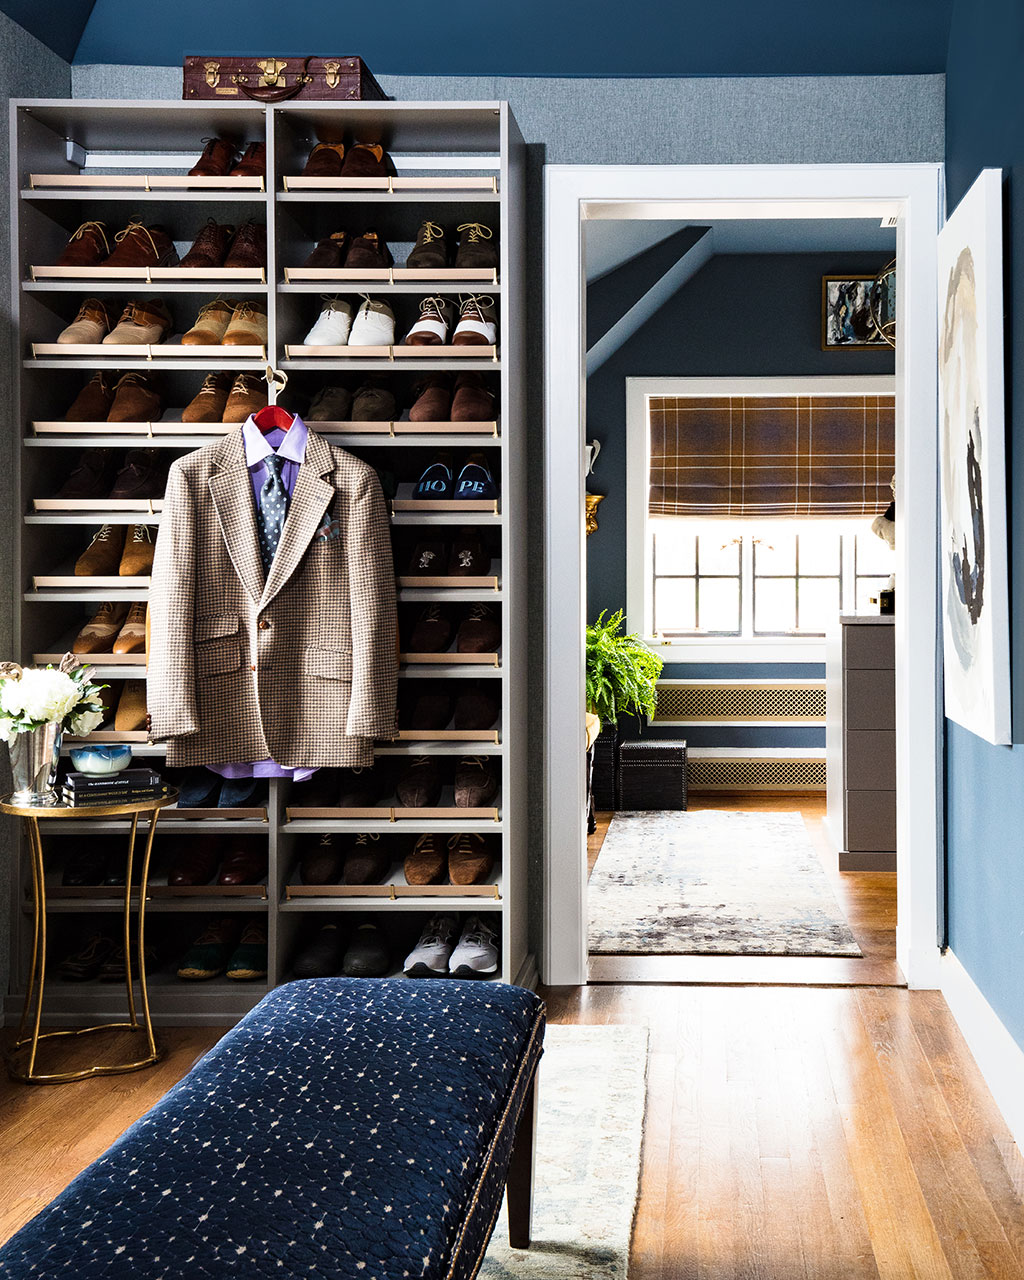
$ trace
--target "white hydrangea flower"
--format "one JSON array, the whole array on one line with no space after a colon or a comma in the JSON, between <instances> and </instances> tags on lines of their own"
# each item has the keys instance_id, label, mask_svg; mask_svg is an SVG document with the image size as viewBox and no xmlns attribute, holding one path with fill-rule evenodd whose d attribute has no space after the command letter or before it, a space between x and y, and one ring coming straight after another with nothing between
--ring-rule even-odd
<instances>
[{"instance_id":1,"label":"white hydrangea flower","mask_svg":"<svg viewBox=\"0 0 1024 1280\"><path fill-rule=\"evenodd\" d=\"M13 720L7 717L0 717L0 739L10 745L17 735Z\"/></svg>"},{"instance_id":2,"label":"white hydrangea flower","mask_svg":"<svg viewBox=\"0 0 1024 1280\"><path fill-rule=\"evenodd\" d=\"M0 708L10 716L16 716L22 712L21 691L21 681L17 679L6 679L0 689Z\"/></svg>"},{"instance_id":3,"label":"white hydrangea flower","mask_svg":"<svg viewBox=\"0 0 1024 1280\"><path fill-rule=\"evenodd\" d=\"M21 709L27 718L40 722L53 721L62 722L81 699L81 691L77 683L67 674L57 670L41 669L25 669L18 684L20 688L18 693ZM3 689L6 696L9 681ZM4 710L12 710L5 702Z\"/></svg>"},{"instance_id":4,"label":"white hydrangea flower","mask_svg":"<svg viewBox=\"0 0 1024 1280\"><path fill-rule=\"evenodd\" d=\"M68 727L70 733L77 737L84 737L97 728L102 723L104 716L102 711L84 710L71 718Z\"/></svg>"}]
</instances>

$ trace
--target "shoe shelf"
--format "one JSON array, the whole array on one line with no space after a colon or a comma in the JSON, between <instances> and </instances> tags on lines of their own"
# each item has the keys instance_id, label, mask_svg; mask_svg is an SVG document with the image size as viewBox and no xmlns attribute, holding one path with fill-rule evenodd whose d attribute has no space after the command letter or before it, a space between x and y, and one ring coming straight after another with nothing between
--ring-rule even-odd
<instances>
[{"instance_id":1,"label":"shoe shelf","mask_svg":"<svg viewBox=\"0 0 1024 1280\"><path fill-rule=\"evenodd\" d=\"M41 590L25 593L23 599L28 602L37 601L50 603L67 602L77 602L97 604L107 601L122 602L146 601L149 591L138 589L134 590L118 588L102 590Z\"/></svg>"},{"instance_id":2,"label":"shoe shelf","mask_svg":"<svg viewBox=\"0 0 1024 1280\"><path fill-rule=\"evenodd\" d=\"M426 589L418 587L398 589L398 599L400 603L467 603L476 602L493 603L502 601L504 597L503 591L499 589L485 594L475 590L462 590ZM74 598L54 594L53 599ZM96 597L85 595L82 599L92 599ZM26 599L45 597L30 595ZM127 596L123 598L137 598Z\"/></svg>"},{"instance_id":3,"label":"shoe shelf","mask_svg":"<svg viewBox=\"0 0 1024 1280\"><path fill-rule=\"evenodd\" d=\"M464 906L472 909L487 901L500 902L502 897L500 883L472 885L412 885L396 879L380 884L358 885L285 885L284 902L301 901L310 908L322 904L332 904L338 900L384 900L389 903L401 900L412 900L433 909L448 909L455 906Z\"/></svg>"},{"instance_id":4,"label":"shoe shelf","mask_svg":"<svg viewBox=\"0 0 1024 1280\"><path fill-rule=\"evenodd\" d=\"M421 362L429 358L428 368L442 367L440 362L445 361L461 366L463 361L479 362L483 360L498 361L498 347L488 345L436 345L430 346L399 344L383 346L308 346L300 344L285 344L285 353L288 360L304 364L309 359L330 360L383 361L414 360Z\"/></svg>"},{"instance_id":5,"label":"shoe shelf","mask_svg":"<svg viewBox=\"0 0 1024 1280\"><path fill-rule=\"evenodd\" d=\"M472 730L445 728L443 729L400 729L398 741L411 743L428 742L459 742L474 746L478 744L485 745L495 745L501 742L500 730L496 728L481 730Z\"/></svg>"},{"instance_id":6,"label":"shoe shelf","mask_svg":"<svg viewBox=\"0 0 1024 1280\"><path fill-rule=\"evenodd\" d=\"M121 362L113 367L134 367L137 362L175 361L174 367L184 368L203 367L195 362L225 364L225 357L231 357L226 363L232 368L265 367L267 356L266 347L253 345L213 346L185 345L178 341L150 345L82 344L43 342L30 344L34 358L50 358L63 356L78 361L84 361L88 367L99 368L109 367L112 357ZM51 363L48 367L60 367Z\"/></svg>"},{"instance_id":7,"label":"shoe shelf","mask_svg":"<svg viewBox=\"0 0 1024 1280\"><path fill-rule=\"evenodd\" d=\"M56 588L92 588L97 590L114 589L148 589L150 585L150 577L110 575L76 575L72 572L36 575L33 578L33 587L37 590Z\"/></svg>"},{"instance_id":8,"label":"shoe shelf","mask_svg":"<svg viewBox=\"0 0 1024 1280\"><path fill-rule=\"evenodd\" d=\"M500 812L496 806L482 806L478 807L458 806L453 803L415 807L403 806L392 796L392 801L366 807L286 806L285 813L289 824L304 821L363 821L368 823L393 825L399 823L424 820L447 820L492 823L500 822ZM443 799L454 800L453 788L449 786L442 791Z\"/></svg>"},{"instance_id":9,"label":"shoe shelf","mask_svg":"<svg viewBox=\"0 0 1024 1280\"><path fill-rule=\"evenodd\" d=\"M503 674L500 666L470 665L457 664L440 665L409 662L400 655L399 679L427 678L462 679L500 679Z\"/></svg>"},{"instance_id":10,"label":"shoe shelf","mask_svg":"<svg viewBox=\"0 0 1024 1280\"><path fill-rule=\"evenodd\" d=\"M296 174L283 176L282 183L284 194L323 194L329 198L350 197L360 201L367 199L390 199L396 197L437 200L446 197L457 200L469 197L475 200L488 197L496 200L500 197L498 179L495 175L421 176L356 177L316 177Z\"/></svg>"},{"instance_id":11,"label":"shoe shelf","mask_svg":"<svg viewBox=\"0 0 1024 1280\"><path fill-rule=\"evenodd\" d=\"M398 740L392 743L374 746L376 757L397 756L449 755L463 757L469 753L465 743L454 743L447 740L434 739L429 741L419 741L415 742ZM502 754L505 749L501 743L494 744L488 743L486 747L486 755L490 757Z\"/></svg>"},{"instance_id":12,"label":"shoe shelf","mask_svg":"<svg viewBox=\"0 0 1024 1280\"><path fill-rule=\"evenodd\" d=\"M500 572L494 574L475 576L466 575L454 576L398 575L398 588L423 588L500 590L501 583ZM60 581L48 585L68 585L65 581Z\"/></svg>"},{"instance_id":13,"label":"shoe shelf","mask_svg":"<svg viewBox=\"0 0 1024 1280\"><path fill-rule=\"evenodd\" d=\"M392 372L399 366L399 362L385 359L364 359L361 355L341 358L309 357L292 358L286 357L278 362L279 367L289 372ZM431 359L418 357L401 360L402 372L464 372L468 361ZM485 367L487 373L501 372L501 362L496 359ZM410 354L423 352L427 348L410 348ZM337 350L372 350L368 348L337 348ZM309 348L323 352L327 348ZM379 348L384 352L390 348ZM434 351L441 350L435 346Z\"/></svg>"},{"instance_id":14,"label":"shoe shelf","mask_svg":"<svg viewBox=\"0 0 1024 1280\"><path fill-rule=\"evenodd\" d=\"M214 437L225 435L239 424L231 423L185 423L179 418L165 418L157 422L119 422L71 423L64 421L36 421L31 423L32 430L39 439L25 437L26 446L79 447L83 443L79 436L89 437L92 445L103 448L107 439L91 439L96 436L112 439L115 447L121 442L120 437L133 437L126 444L137 444L136 436L153 440L153 447L200 447Z\"/></svg>"},{"instance_id":15,"label":"shoe shelf","mask_svg":"<svg viewBox=\"0 0 1024 1280\"><path fill-rule=\"evenodd\" d=\"M216 824L216 831L226 831L229 823L233 829L243 824L248 824L258 829L266 825L269 820L267 806L213 807L181 807L174 805L161 810L160 823L190 823L194 822Z\"/></svg>"},{"instance_id":16,"label":"shoe shelf","mask_svg":"<svg viewBox=\"0 0 1024 1280\"><path fill-rule=\"evenodd\" d=\"M348 284L355 288L365 284L376 292L390 291L429 294L440 292L463 292L471 283L486 286L488 292L500 291L497 269L448 268L431 270L429 274L420 269L395 267L372 269L284 267L285 285L280 287L286 292L318 292L322 287L339 284Z\"/></svg>"},{"instance_id":17,"label":"shoe shelf","mask_svg":"<svg viewBox=\"0 0 1024 1280\"><path fill-rule=\"evenodd\" d=\"M81 737L66 735L62 741L70 747L99 743L120 743L143 744L149 742L149 734L144 730L131 731L105 730L97 730L89 734ZM59 824L55 824L53 829L56 830Z\"/></svg>"},{"instance_id":18,"label":"shoe shelf","mask_svg":"<svg viewBox=\"0 0 1024 1280\"><path fill-rule=\"evenodd\" d=\"M118 286L129 283L134 284L158 285L177 283L197 286L201 289L206 285L228 288L240 283L267 284L266 268L230 267L204 268L170 267L78 267L33 265L28 268L31 282L48 281L73 282L77 281Z\"/></svg>"},{"instance_id":19,"label":"shoe shelf","mask_svg":"<svg viewBox=\"0 0 1024 1280\"><path fill-rule=\"evenodd\" d=\"M163 510L163 498L141 498L123 499L101 498L77 499L55 497L51 498L40 497L32 499L34 510L38 512L63 512L68 513L83 512L113 512L151 516Z\"/></svg>"},{"instance_id":20,"label":"shoe shelf","mask_svg":"<svg viewBox=\"0 0 1024 1280\"><path fill-rule=\"evenodd\" d=\"M179 192L189 197L207 193L215 193L217 197L252 194L259 195L266 192L265 179L261 177L195 176L168 174L92 174L84 173L33 173L28 175L28 188L23 190L23 195L36 195L41 192L88 192L90 196L102 193L114 199L123 194L125 198L135 198L139 192Z\"/></svg>"},{"instance_id":21,"label":"shoe shelf","mask_svg":"<svg viewBox=\"0 0 1024 1280\"><path fill-rule=\"evenodd\" d=\"M97 673L102 669L114 668L123 669L123 674L128 678L137 673L134 669L140 666L145 666L146 658L145 653L122 654L104 653L78 655L83 663L91 665ZM32 662L43 665L51 664L58 665L65 654L71 651L77 635L76 631L65 634L64 641L49 652L37 652L32 654Z\"/></svg>"},{"instance_id":22,"label":"shoe shelf","mask_svg":"<svg viewBox=\"0 0 1024 1280\"><path fill-rule=\"evenodd\" d=\"M499 834L505 829L501 818L478 819L462 816L455 818L434 818L419 816L401 819L336 819L332 818L294 819L285 822L279 827L282 834L320 834L324 833L377 834L423 833L454 834L468 833ZM422 815L426 810L414 810L410 813ZM458 813L463 816L470 811L459 809Z\"/></svg>"},{"instance_id":23,"label":"shoe shelf","mask_svg":"<svg viewBox=\"0 0 1024 1280\"><path fill-rule=\"evenodd\" d=\"M416 486L410 482L398 484L397 496L392 500L392 510L396 512L425 513L443 513L458 514L464 512L477 512L498 515L500 510L498 499L417 499L412 496Z\"/></svg>"},{"instance_id":24,"label":"shoe shelf","mask_svg":"<svg viewBox=\"0 0 1024 1280\"><path fill-rule=\"evenodd\" d=\"M36 207L59 206L63 201L93 206L98 203L113 204L122 201L129 202L132 213L141 205L153 203L195 204L212 203L221 204L228 201L261 209L266 207L267 197L265 190L257 188L236 189L216 188L134 188L125 186L125 178L121 177L114 188L99 188L83 185L61 188L34 187L21 189L21 200Z\"/></svg>"},{"instance_id":25,"label":"shoe shelf","mask_svg":"<svg viewBox=\"0 0 1024 1280\"><path fill-rule=\"evenodd\" d=\"M217 295L230 290L231 294L239 297L248 295L266 296L270 285L253 280L224 283L218 283L206 276L193 279L186 277L179 281L161 281L152 285L163 294ZM23 293L34 295L48 293L81 293L92 295L117 293L126 294L145 284L108 280L81 280L42 279L22 281L20 287Z\"/></svg>"},{"instance_id":26,"label":"shoe shelf","mask_svg":"<svg viewBox=\"0 0 1024 1280\"><path fill-rule=\"evenodd\" d=\"M335 421L308 424L330 439L338 435L341 443L356 443L357 439L366 436L366 444L375 446L383 442L382 438L402 437L402 445L421 444L434 447L449 442L443 437L455 437L452 443L462 445L466 436L480 436L489 439L500 439L498 420L472 422L415 422L408 420L380 422L348 421Z\"/></svg>"}]
</instances>

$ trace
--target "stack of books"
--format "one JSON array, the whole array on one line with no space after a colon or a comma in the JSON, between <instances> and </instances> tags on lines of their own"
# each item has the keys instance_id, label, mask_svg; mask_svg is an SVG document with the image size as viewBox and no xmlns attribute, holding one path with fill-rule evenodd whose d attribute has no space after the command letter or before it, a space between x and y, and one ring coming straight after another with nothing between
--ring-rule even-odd
<instances>
[{"instance_id":1,"label":"stack of books","mask_svg":"<svg viewBox=\"0 0 1024 1280\"><path fill-rule=\"evenodd\" d=\"M159 798L168 792L167 785L158 773L148 768L129 768L115 774L93 775L71 771L64 777L61 794L64 803L69 806L130 804Z\"/></svg>"}]
</instances>

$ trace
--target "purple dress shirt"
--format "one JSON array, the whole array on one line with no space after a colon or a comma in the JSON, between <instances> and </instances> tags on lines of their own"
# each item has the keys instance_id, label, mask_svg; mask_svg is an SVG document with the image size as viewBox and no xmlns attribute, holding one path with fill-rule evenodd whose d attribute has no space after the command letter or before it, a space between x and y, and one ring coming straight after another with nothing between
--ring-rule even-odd
<instances>
[{"instance_id":1,"label":"purple dress shirt","mask_svg":"<svg viewBox=\"0 0 1024 1280\"><path fill-rule=\"evenodd\" d=\"M294 489L300 467L304 459L308 430L305 423L296 414L288 431L277 428L266 434L261 432L250 416L242 426L242 432L246 461L251 476L255 506L259 510L261 490L269 474L264 460L274 452L284 459L281 474L282 481L290 497ZM311 777L315 770L299 768L293 769L282 766L270 759L260 761L209 765L210 769L223 777L232 779L251 777L261 778L282 777L303 781Z\"/></svg>"}]
</instances>

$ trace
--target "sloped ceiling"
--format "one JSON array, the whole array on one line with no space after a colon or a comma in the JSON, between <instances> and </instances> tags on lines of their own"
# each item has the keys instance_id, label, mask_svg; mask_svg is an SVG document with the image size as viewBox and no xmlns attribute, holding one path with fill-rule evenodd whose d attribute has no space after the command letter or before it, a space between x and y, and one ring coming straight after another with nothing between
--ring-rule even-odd
<instances>
[{"instance_id":1,"label":"sloped ceiling","mask_svg":"<svg viewBox=\"0 0 1024 1280\"><path fill-rule=\"evenodd\" d=\"M0 0L0 8L63 56L80 63L178 65L186 53L234 54L360 54L374 70L384 74L571 76L834 75L933 73L944 71L952 0L861 0L848 4L827 4L814 0L700 0L587 0L529 0L489 5L478 0L395 0L383 5L356 4L342 0L197 0Z\"/></svg>"}]
</instances>

